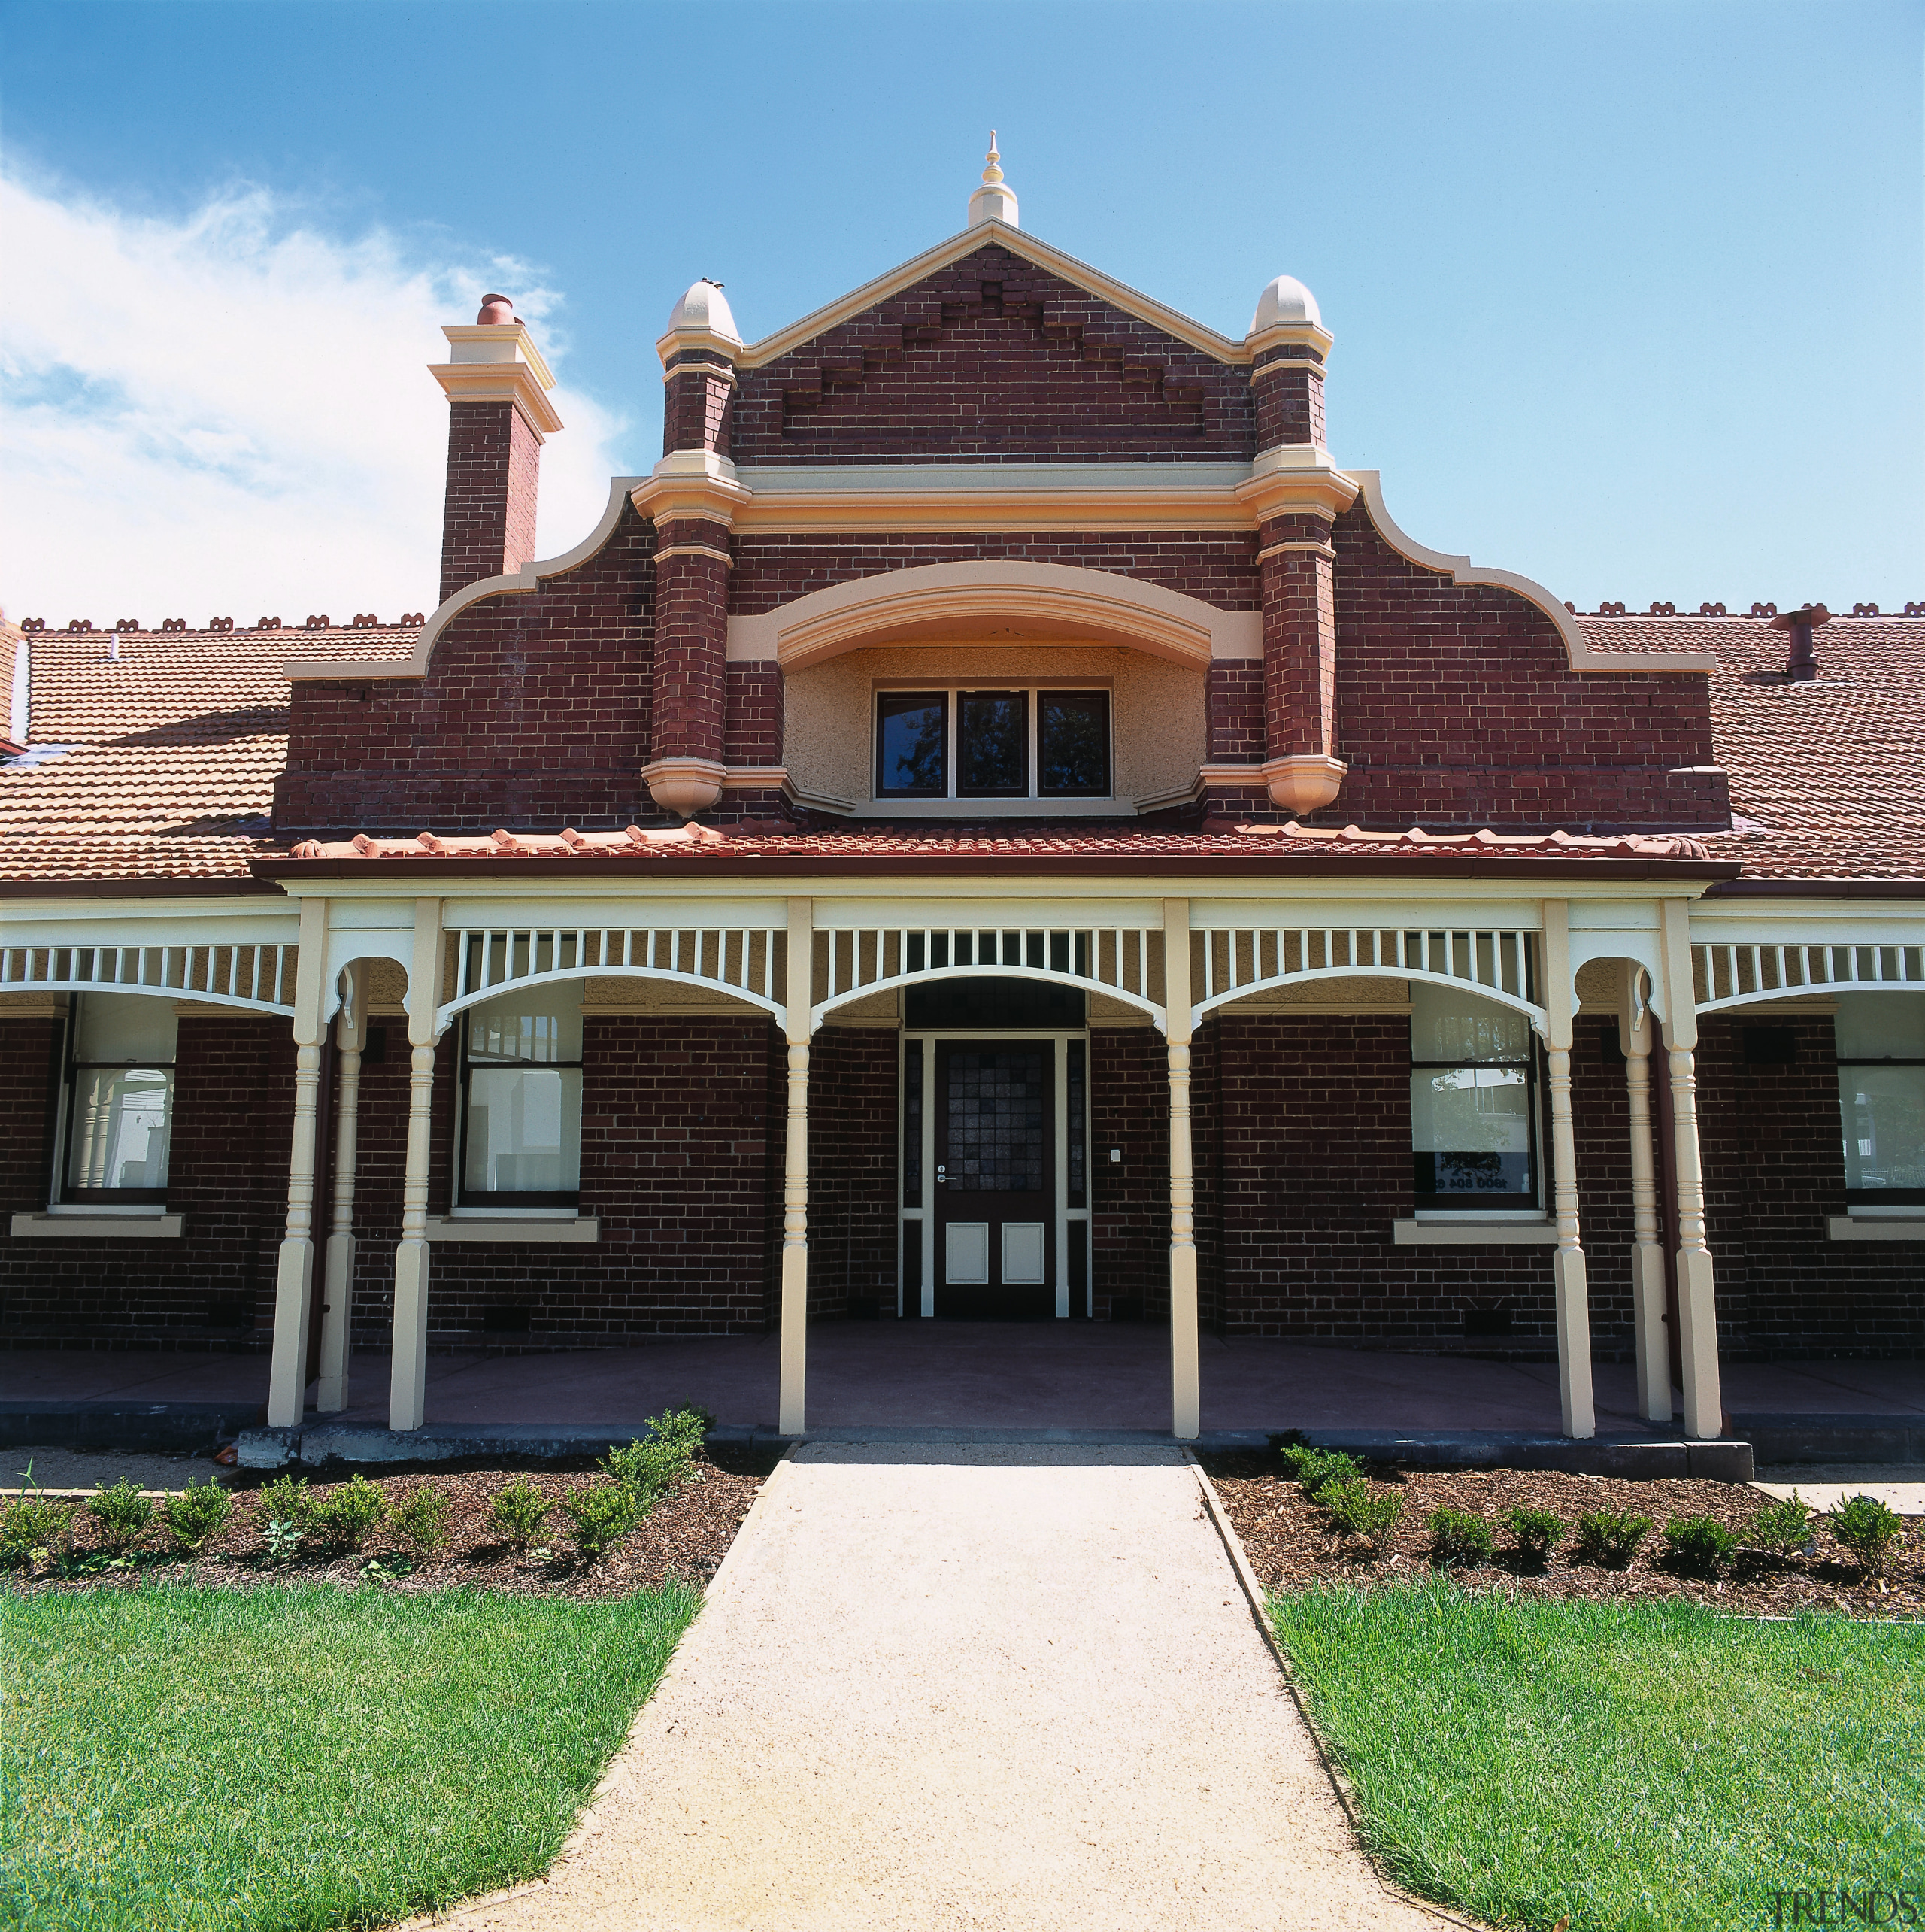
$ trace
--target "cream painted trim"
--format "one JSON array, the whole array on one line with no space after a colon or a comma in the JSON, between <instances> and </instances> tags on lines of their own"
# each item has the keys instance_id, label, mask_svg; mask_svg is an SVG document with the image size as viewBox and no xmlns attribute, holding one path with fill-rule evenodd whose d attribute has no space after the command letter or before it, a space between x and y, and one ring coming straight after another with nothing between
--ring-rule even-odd
<instances>
[{"instance_id":1,"label":"cream painted trim","mask_svg":"<svg viewBox=\"0 0 1925 1932\"><path fill-rule=\"evenodd\" d=\"M1241 463L1128 463L795 466L745 466L736 474L755 493L736 514L735 527L742 532L773 535L881 529L916 532L1160 529L1247 531L1252 527L1251 511L1234 494L1250 470Z\"/></svg>"},{"instance_id":2,"label":"cream painted trim","mask_svg":"<svg viewBox=\"0 0 1925 1932\"><path fill-rule=\"evenodd\" d=\"M1333 545L1326 542L1310 541L1280 542L1259 550L1255 560L1260 563L1272 557L1286 553L1302 552L1316 554L1334 563L1336 560L1336 552Z\"/></svg>"},{"instance_id":3,"label":"cream painted trim","mask_svg":"<svg viewBox=\"0 0 1925 1932\"><path fill-rule=\"evenodd\" d=\"M1827 1239L1833 1242L1870 1242L1925 1243L1925 1218L1908 1220L1897 1218L1880 1220L1846 1216L1827 1217Z\"/></svg>"},{"instance_id":4,"label":"cream painted trim","mask_svg":"<svg viewBox=\"0 0 1925 1932\"><path fill-rule=\"evenodd\" d=\"M788 785L790 775L786 766L762 768L750 767L726 768L722 781L724 789L759 789L780 790Z\"/></svg>"},{"instance_id":5,"label":"cream painted trim","mask_svg":"<svg viewBox=\"0 0 1925 1932\"><path fill-rule=\"evenodd\" d=\"M1709 672L1717 668L1714 657L1704 653L1599 652L1586 640L1562 602L1542 585L1516 572L1474 566L1469 557L1438 552L1418 543L1399 528L1384 506L1379 472L1358 469L1352 472L1375 526L1388 543L1408 560L1449 576L1454 583L1491 585L1513 591L1539 608L1555 623L1565 643L1569 667L1575 671L1619 672L1650 672L1678 673Z\"/></svg>"},{"instance_id":6,"label":"cream painted trim","mask_svg":"<svg viewBox=\"0 0 1925 1932\"><path fill-rule=\"evenodd\" d=\"M952 639L975 626L999 627L1026 622L1050 625L1075 641L1118 642L1196 669L1207 667L1223 638L1226 656L1261 655L1261 613L1222 611L1193 597L1112 573L1058 565L995 560L959 561L883 572L806 594L763 616L731 618L729 657L746 660L773 659L790 672L876 641L914 641L903 634L916 629Z\"/></svg>"},{"instance_id":7,"label":"cream painted trim","mask_svg":"<svg viewBox=\"0 0 1925 1932\"><path fill-rule=\"evenodd\" d=\"M8 992L0 994L0 1021L61 1018L66 1015L70 996L68 993L41 993ZM183 1010L177 1002L177 1012Z\"/></svg>"},{"instance_id":8,"label":"cream painted trim","mask_svg":"<svg viewBox=\"0 0 1925 1932\"><path fill-rule=\"evenodd\" d=\"M1261 765L1204 765L1199 767L1199 778L1205 787L1223 787L1248 785L1259 790L1266 790L1267 783Z\"/></svg>"},{"instance_id":9,"label":"cream painted trim","mask_svg":"<svg viewBox=\"0 0 1925 1932\"><path fill-rule=\"evenodd\" d=\"M504 1243L585 1244L599 1242L599 1217L547 1218L505 1214L498 1216L478 1215L428 1218L426 1239L431 1244Z\"/></svg>"},{"instance_id":10,"label":"cream painted trim","mask_svg":"<svg viewBox=\"0 0 1925 1932\"><path fill-rule=\"evenodd\" d=\"M695 362L680 364L663 369L662 374L664 384L684 375L696 375L722 381L732 388L738 387L738 379L733 369L723 365L711 363Z\"/></svg>"},{"instance_id":11,"label":"cream painted trim","mask_svg":"<svg viewBox=\"0 0 1925 1932\"><path fill-rule=\"evenodd\" d=\"M1394 1245L1538 1245L1555 1246L1560 1239L1555 1221L1460 1223L1396 1218L1391 1224Z\"/></svg>"},{"instance_id":12,"label":"cream painted trim","mask_svg":"<svg viewBox=\"0 0 1925 1932\"><path fill-rule=\"evenodd\" d=\"M175 1212L110 1215L17 1213L11 1217L10 1233L15 1238L157 1239L181 1238L184 1227L184 1216Z\"/></svg>"},{"instance_id":13,"label":"cream painted trim","mask_svg":"<svg viewBox=\"0 0 1925 1932\"><path fill-rule=\"evenodd\" d=\"M972 226L741 351L735 360L742 369L762 367L938 270L993 241L1021 259L1066 280L1224 363L1247 365L1252 353L1246 344L1226 338L1020 229L993 219Z\"/></svg>"},{"instance_id":14,"label":"cream painted trim","mask_svg":"<svg viewBox=\"0 0 1925 1932\"><path fill-rule=\"evenodd\" d=\"M669 544L655 551L656 560L682 555L702 556L720 561L726 566L732 567L733 560L729 553L713 547L696 544Z\"/></svg>"},{"instance_id":15,"label":"cream painted trim","mask_svg":"<svg viewBox=\"0 0 1925 1932\"><path fill-rule=\"evenodd\" d=\"M908 800L875 799L862 803L865 818L971 820L990 818L1112 818L1139 814L1146 803L1129 797L1111 796L1099 799L979 798ZM1190 796L1187 791L1178 795L1178 801Z\"/></svg>"},{"instance_id":16,"label":"cream painted trim","mask_svg":"<svg viewBox=\"0 0 1925 1932\"><path fill-rule=\"evenodd\" d=\"M512 402L538 441L565 426L532 368L518 362L458 362L429 365L429 371L441 384L450 402L505 400Z\"/></svg>"},{"instance_id":17,"label":"cream painted trim","mask_svg":"<svg viewBox=\"0 0 1925 1932\"><path fill-rule=\"evenodd\" d=\"M408 659L293 660L283 665L283 675L293 682L418 679L426 675L435 641L453 618L470 606L493 595L538 591L542 578L562 575L593 556L611 538L629 502L631 490L650 481L645 477L618 477L611 480L609 499L596 526L578 544L554 558L527 563L517 571L475 582L450 596L429 616Z\"/></svg>"},{"instance_id":18,"label":"cream painted trim","mask_svg":"<svg viewBox=\"0 0 1925 1932\"><path fill-rule=\"evenodd\" d=\"M1305 357L1284 357L1253 366L1250 379L1253 384L1271 375L1285 372L1304 373L1314 376L1320 381L1327 374L1327 363L1314 361Z\"/></svg>"},{"instance_id":19,"label":"cream painted trim","mask_svg":"<svg viewBox=\"0 0 1925 1932\"><path fill-rule=\"evenodd\" d=\"M553 389L555 380L525 324L517 322L508 324L444 325L441 332L450 345L451 359L457 364L502 365L520 360L528 366L544 390Z\"/></svg>"}]
</instances>

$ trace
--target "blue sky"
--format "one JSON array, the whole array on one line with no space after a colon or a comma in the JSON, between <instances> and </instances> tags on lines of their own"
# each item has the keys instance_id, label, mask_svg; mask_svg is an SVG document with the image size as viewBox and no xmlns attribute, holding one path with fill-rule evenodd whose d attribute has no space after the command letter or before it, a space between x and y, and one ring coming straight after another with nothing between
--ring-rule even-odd
<instances>
[{"instance_id":1,"label":"blue sky","mask_svg":"<svg viewBox=\"0 0 1925 1932\"><path fill-rule=\"evenodd\" d=\"M1339 463L1381 469L1390 510L1418 540L1536 577L1575 602L1925 599L1925 6L1880 0L1808 5L1585 4L962 5L374 4L9 4L0 6L7 466L0 484L0 605L50 620L426 608L435 576L444 410L425 365L484 286L515 294L557 369L565 429L544 456L544 553L586 532L614 473L644 469L658 451L660 387L653 344L675 295L698 274L723 280L745 335L759 336L956 230L993 123L1027 229L1229 334L1241 335L1262 283L1285 271L1310 284L1335 335L1329 434Z\"/></svg>"}]
</instances>

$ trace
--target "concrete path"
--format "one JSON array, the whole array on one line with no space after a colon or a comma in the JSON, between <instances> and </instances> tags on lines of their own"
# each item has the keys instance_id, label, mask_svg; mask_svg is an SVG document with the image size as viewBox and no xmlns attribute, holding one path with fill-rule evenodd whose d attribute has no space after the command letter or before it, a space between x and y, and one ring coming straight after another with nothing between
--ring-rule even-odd
<instances>
[{"instance_id":1,"label":"concrete path","mask_svg":"<svg viewBox=\"0 0 1925 1932\"><path fill-rule=\"evenodd\" d=\"M465 1908L441 1923L508 1932L875 1932L967 1927L984 1932L1436 1930L1441 1919L1386 1892L1360 1854L1203 1503L1196 1472L1176 1450L817 1445L805 1448L772 1479L570 1851L544 1882Z\"/></svg>"},{"instance_id":2,"label":"concrete path","mask_svg":"<svg viewBox=\"0 0 1925 1932\"><path fill-rule=\"evenodd\" d=\"M1833 1510L1848 1497L1861 1494L1870 1494L1902 1515L1925 1516L1925 1469L1914 1463L1890 1466L1866 1465L1775 1466L1760 1468L1754 1487L1778 1498L1789 1497L1795 1491L1815 1509Z\"/></svg>"}]
</instances>

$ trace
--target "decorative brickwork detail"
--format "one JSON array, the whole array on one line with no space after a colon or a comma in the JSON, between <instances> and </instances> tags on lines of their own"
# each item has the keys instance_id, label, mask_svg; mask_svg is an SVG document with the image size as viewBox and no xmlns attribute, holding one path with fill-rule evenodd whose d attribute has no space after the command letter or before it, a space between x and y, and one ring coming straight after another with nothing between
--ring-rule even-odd
<instances>
[{"instance_id":1,"label":"decorative brickwork detail","mask_svg":"<svg viewBox=\"0 0 1925 1932\"><path fill-rule=\"evenodd\" d=\"M1563 641L1549 617L1521 596L1496 586L1457 584L1399 556L1377 532L1360 501L1336 520L1337 738L1335 754L1351 766L1341 798L1318 820L1375 826L1487 826L1502 831L1724 829L1730 822L1726 779L1714 760L1706 679L1688 674L1580 674L1570 670Z\"/></svg>"},{"instance_id":2,"label":"decorative brickwork detail","mask_svg":"<svg viewBox=\"0 0 1925 1932\"><path fill-rule=\"evenodd\" d=\"M505 401L456 401L450 404L440 599L443 601L473 582L517 570L535 555L536 515L541 443L513 403Z\"/></svg>"},{"instance_id":3,"label":"decorative brickwork detail","mask_svg":"<svg viewBox=\"0 0 1925 1932\"><path fill-rule=\"evenodd\" d=\"M726 696L723 762L731 768L779 766L783 758L783 681L780 669L771 662L735 662L726 665Z\"/></svg>"},{"instance_id":4,"label":"decorative brickwork detail","mask_svg":"<svg viewBox=\"0 0 1925 1932\"><path fill-rule=\"evenodd\" d=\"M984 247L743 377L730 439L737 462L927 462L1197 458L1247 461L1256 450L1254 412L1246 370L1217 359L993 244Z\"/></svg>"},{"instance_id":5,"label":"decorative brickwork detail","mask_svg":"<svg viewBox=\"0 0 1925 1932\"><path fill-rule=\"evenodd\" d=\"M653 528L627 508L608 541L595 555L532 593L488 597L460 614L438 639L426 678L344 687L302 682L293 687L286 769L275 787L275 829L293 835L332 829L489 832L497 826L618 828L637 815L659 818L636 775L650 757L650 631L655 577Z\"/></svg>"},{"instance_id":6,"label":"decorative brickwork detail","mask_svg":"<svg viewBox=\"0 0 1925 1932\"><path fill-rule=\"evenodd\" d=\"M1214 660L1208 670L1207 686L1208 762L1214 763L1260 763L1266 755L1266 711L1264 668L1262 660Z\"/></svg>"},{"instance_id":7,"label":"decorative brickwork detail","mask_svg":"<svg viewBox=\"0 0 1925 1932\"><path fill-rule=\"evenodd\" d=\"M1260 609L1262 593L1255 534L1164 532L962 533L956 535L879 535L875 537L737 535L732 548L735 562L731 610L736 615L763 614L810 592L887 572L953 561L988 560L1047 563L1108 572L1178 591L1224 611Z\"/></svg>"}]
</instances>

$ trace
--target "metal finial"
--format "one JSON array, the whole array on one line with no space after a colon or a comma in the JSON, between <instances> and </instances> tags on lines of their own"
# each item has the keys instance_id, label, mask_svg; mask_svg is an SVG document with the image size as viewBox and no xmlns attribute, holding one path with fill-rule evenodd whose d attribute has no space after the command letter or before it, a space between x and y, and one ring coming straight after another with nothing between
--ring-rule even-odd
<instances>
[{"instance_id":1,"label":"metal finial","mask_svg":"<svg viewBox=\"0 0 1925 1932\"><path fill-rule=\"evenodd\" d=\"M990 147L986 158L987 163L982 176L983 183L990 185L999 184L1005 177L999 165L1000 156L998 150L996 130L992 129Z\"/></svg>"}]
</instances>

